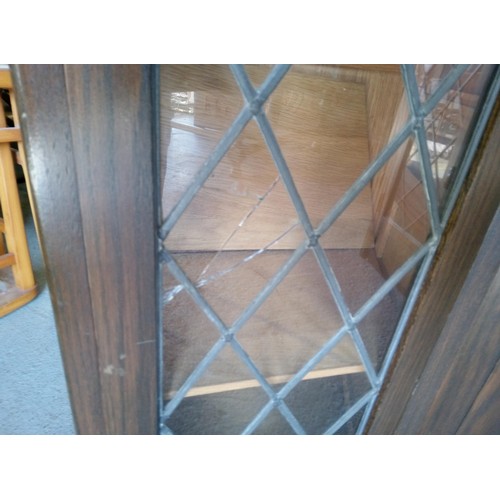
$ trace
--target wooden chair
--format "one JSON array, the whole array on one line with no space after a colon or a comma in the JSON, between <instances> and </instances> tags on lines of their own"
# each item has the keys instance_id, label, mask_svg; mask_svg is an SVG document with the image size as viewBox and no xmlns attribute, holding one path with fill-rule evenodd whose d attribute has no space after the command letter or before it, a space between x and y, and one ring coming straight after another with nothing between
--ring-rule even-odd
<instances>
[{"instance_id":1,"label":"wooden chair","mask_svg":"<svg viewBox=\"0 0 500 500\"><path fill-rule=\"evenodd\" d=\"M0 225L0 317L4 316L30 301L35 297L37 293L27 241L14 165L14 155L17 155L16 162L22 166L31 203L31 190L28 176L17 109L10 71L7 66L0 66L0 89L6 89L9 96L14 126L8 126L6 113L3 103L0 104L0 206L1 210ZM12 143L17 143L17 150L11 148ZM8 272L7 268L11 268L12 274Z\"/></svg>"}]
</instances>

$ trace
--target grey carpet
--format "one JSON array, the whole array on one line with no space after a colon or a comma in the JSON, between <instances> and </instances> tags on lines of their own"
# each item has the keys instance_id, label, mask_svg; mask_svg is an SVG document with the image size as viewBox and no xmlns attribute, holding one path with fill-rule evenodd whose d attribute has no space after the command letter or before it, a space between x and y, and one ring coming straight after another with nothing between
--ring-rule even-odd
<instances>
[{"instance_id":1,"label":"grey carpet","mask_svg":"<svg viewBox=\"0 0 500 500\"><path fill-rule=\"evenodd\" d=\"M28 304L0 319L0 435L37 435L74 434L75 432L53 315L49 294L44 275L43 263L27 201L27 197L23 184L20 191L33 266L37 283L40 291L38 296Z\"/></svg>"}]
</instances>

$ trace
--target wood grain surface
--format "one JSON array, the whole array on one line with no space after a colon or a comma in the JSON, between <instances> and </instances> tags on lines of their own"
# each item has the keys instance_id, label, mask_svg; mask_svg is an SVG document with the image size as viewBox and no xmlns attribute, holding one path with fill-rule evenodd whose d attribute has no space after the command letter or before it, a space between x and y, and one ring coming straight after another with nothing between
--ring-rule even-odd
<instances>
[{"instance_id":1,"label":"wood grain surface","mask_svg":"<svg viewBox=\"0 0 500 500\"><path fill-rule=\"evenodd\" d=\"M157 432L156 275L155 201L153 197L151 69L146 66L31 66L16 66L14 73L24 131L28 140L27 149L41 236L42 247L77 429L81 434L145 434Z\"/></svg>"},{"instance_id":2,"label":"wood grain surface","mask_svg":"<svg viewBox=\"0 0 500 500\"><path fill-rule=\"evenodd\" d=\"M460 424L474 403L499 359L500 355L500 252L498 252L498 242L500 238L500 210L494 219L457 300L415 390L395 431L401 434L419 433L432 434L451 434L457 432ZM498 400L496 409L500 409ZM489 403L495 405L494 400Z\"/></svg>"},{"instance_id":3,"label":"wood grain surface","mask_svg":"<svg viewBox=\"0 0 500 500\"><path fill-rule=\"evenodd\" d=\"M414 408L418 401L427 397L425 391L419 391L418 396L413 392L426 372L430 357L442 337L443 333L458 317L451 316L469 273L476 260L486 234L497 209L500 196L500 177L497 166L500 153L500 133L499 106L498 102L481 145L439 249L434 266L430 272L420 301L415 309L402 344L402 348L383 391L369 433L386 434L398 431L417 432L456 432L461 419L452 420L453 427L441 427L438 420L435 427L417 423L414 427L408 424L411 414L407 409ZM462 335L457 352L457 348L447 350L439 360L444 369L458 361L463 374L480 370L483 360L476 356L476 342L468 336L473 332L479 333L476 327L466 328L465 324L459 325L455 335ZM435 404L439 406L450 397L450 390L456 393L467 389L477 378L465 378L463 389L459 385L460 378L454 382L450 379L448 389L437 395ZM495 328L482 332L484 343L493 342L494 349L498 352L498 322ZM476 313L473 306L479 300L487 300L486 296L473 295L462 313L474 317ZM491 282L496 272L495 266L490 266L484 275L485 283ZM431 390L437 390L442 380L437 378ZM435 418L431 408L427 406L429 413L428 419ZM491 316L495 310L490 310L487 314Z\"/></svg>"},{"instance_id":4,"label":"wood grain surface","mask_svg":"<svg viewBox=\"0 0 500 500\"><path fill-rule=\"evenodd\" d=\"M473 404L467 415L457 431L458 434L481 434L479 435L489 434L500 435L500 429L499 406L500 396L500 359L475 399Z\"/></svg>"},{"instance_id":5,"label":"wood grain surface","mask_svg":"<svg viewBox=\"0 0 500 500\"><path fill-rule=\"evenodd\" d=\"M20 128L16 126L9 127L8 117L3 102L0 102L0 241L0 270L4 269L0 274L0 317L4 316L30 301L37 295L37 290L31 262L20 199L13 152L11 142L21 142L22 136ZM4 84L8 87L10 83L7 78L2 78ZM0 70L5 74L6 70ZM13 91L9 90L9 94Z\"/></svg>"}]
</instances>

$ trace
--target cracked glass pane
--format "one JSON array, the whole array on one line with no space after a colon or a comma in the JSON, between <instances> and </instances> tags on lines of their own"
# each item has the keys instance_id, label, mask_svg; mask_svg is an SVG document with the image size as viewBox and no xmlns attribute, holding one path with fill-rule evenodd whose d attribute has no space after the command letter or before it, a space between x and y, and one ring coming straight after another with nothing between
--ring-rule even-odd
<instances>
[{"instance_id":1,"label":"cracked glass pane","mask_svg":"<svg viewBox=\"0 0 500 500\"><path fill-rule=\"evenodd\" d=\"M289 196L256 124L252 122L248 124L233 146L198 192L165 241L165 247L172 251L186 274L228 326L234 322L270 279L290 257L296 247L305 240L305 234Z\"/></svg>"},{"instance_id":2,"label":"cracked glass pane","mask_svg":"<svg viewBox=\"0 0 500 500\"><path fill-rule=\"evenodd\" d=\"M300 381L287 397L294 405L305 387L341 387L334 380L363 374L364 368L350 335L335 338L345 324L329 287L327 272L311 249L307 251L262 302L258 295L306 240L306 233L294 205L298 200L289 192L257 123L251 120L201 187L166 238L164 244L183 271L228 328L237 322L246 308L256 300L260 301L235 336L274 391L301 371ZM380 144L370 144L370 135L381 141L383 127L370 131L373 111L366 106L368 95L375 103L383 82L400 85L393 71L382 80L378 72L370 74L358 69L329 66L298 66L290 71L263 107L295 185L312 225L316 227L364 170ZM226 67L167 67L162 70L162 88L168 101L163 117L164 128L170 128L170 141L164 141L163 214L167 215L188 187L238 112L243 100ZM165 395L168 402L215 343L220 333L187 293L182 284L171 278L164 282L165 380ZM320 239L328 261L337 260L333 255L373 250L374 244L372 213L373 198L370 186L358 195L330 229ZM202 376L188 388L187 397L210 397L197 392L204 385L220 397L220 392L254 391L259 385L255 376L227 344L218 354ZM262 84L270 69L266 66L250 66L247 73L254 85ZM353 276L352 258L341 260L344 273ZM325 425L331 425L333 415L326 409L318 409ZM394 115L401 96L397 93L390 106ZM184 407L182 403L169 417L169 422ZM316 433L321 429L308 423L309 432ZM291 427L280 412L277 421L285 420L285 430ZM257 428L279 429L261 422ZM385 132L395 128L391 123L384 125ZM303 415L302 406L296 403L297 411ZM184 355L189 361L178 361Z\"/></svg>"},{"instance_id":3,"label":"cracked glass pane","mask_svg":"<svg viewBox=\"0 0 500 500\"><path fill-rule=\"evenodd\" d=\"M167 238L166 245L172 251L216 252L238 250L283 249L293 249L304 240L305 236L299 222L296 212L259 130L255 122L250 122L198 192Z\"/></svg>"},{"instance_id":4,"label":"cracked glass pane","mask_svg":"<svg viewBox=\"0 0 500 500\"><path fill-rule=\"evenodd\" d=\"M417 251L426 250L431 228L427 195L422 177L421 160L412 135L405 139L368 183L360 184L359 178L384 149L406 126L410 116L400 69L393 65L293 65L261 108L261 114L249 121L203 183L198 174L246 102L228 66L199 66L166 66L161 69L161 105L162 213L167 219L190 186L198 188L166 235L163 244L197 292L222 322L217 328L213 314L199 306L187 292L188 284L169 263L179 281L166 271L163 286L165 423L175 433L230 434L250 430L254 433L284 434L303 430L312 435L326 432L355 433L364 410L357 411L345 425L334 424L371 390L370 377L379 372L421 260L402 272L398 271ZM445 193L468 132L474 110L490 71L472 65L426 119L428 146L440 201ZM417 66L420 96L425 102L452 67ZM247 77L256 88L266 80L272 65L246 65ZM348 192L348 205L327 229L321 224ZM274 397L284 398L285 407L269 406ZM374 304L373 297L383 286L384 296ZM307 224L323 230L317 239ZM348 331L352 314L358 330ZM269 152L276 139L279 149ZM262 133L269 122L272 132Z\"/></svg>"}]
</instances>

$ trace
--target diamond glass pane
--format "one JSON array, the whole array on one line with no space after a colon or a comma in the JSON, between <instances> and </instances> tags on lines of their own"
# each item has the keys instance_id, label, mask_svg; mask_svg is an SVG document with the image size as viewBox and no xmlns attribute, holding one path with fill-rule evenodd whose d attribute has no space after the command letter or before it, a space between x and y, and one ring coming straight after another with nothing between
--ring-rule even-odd
<instances>
[{"instance_id":1,"label":"diamond glass pane","mask_svg":"<svg viewBox=\"0 0 500 500\"><path fill-rule=\"evenodd\" d=\"M360 423L363 417L364 412L364 408L359 411L353 416L341 427L335 433L335 435L352 435L357 433Z\"/></svg>"},{"instance_id":2,"label":"diamond glass pane","mask_svg":"<svg viewBox=\"0 0 500 500\"><path fill-rule=\"evenodd\" d=\"M253 434L258 435L294 435L295 433L289 423L277 409L273 409L265 419L253 433Z\"/></svg>"},{"instance_id":3,"label":"diamond glass pane","mask_svg":"<svg viewBox=\"0 0 500 500\"><path fill-rule=\"evenodd\" d=\"M369 188L374 194L374 199L380 199L382 192L385 204L380 203L374 210L371 231L367 232L362 246L326 251L328 262L335 274L347 306L352 314L356 313L380 287L384 285L404 263L424 246L430 236L430 218L419 163L418 150L412 157L411 141L407 140L396 152L375 177ZM412 285L414 273L404 276L400 288L406 289L405 296ZM325 234L326 238L337 229L338 219ZM349 205L346 212L353 206Z\"/></svg>"},{"instance_id":4,"label":"diamond glass pane","mask_svg":"<svg viewBox=\"0 0 500 500\"><path fill-rule=\"evenodd\" d=\"M264 392L258 388L246 389L201 395L185 398L166 422L167 426L176 434L191 435L228 435L241 434L248 423L253 417L268 400ZM267 430L266 434L276 434L295 433L281 416L280 427Z\"/></svg>"},{"instance_id":5,"label":"diamond glass pane","mask_svg":"<svg viewBox=\"0 0 500 500\"><path fill-rule=\"evenodd\" d=\"M173 251L187 251L210 252L237 250L257 250L271 246L275 249L286 249L295 248L304 238L295 210L266 145L256 124L252 122L247 125L233 145L198 192L166 240L166 246Z\"/></svg>"},{"instance_id":6,"label":"diamond glass pane","mask_svg":"<svg viewBox=\"0 0 500 500\"><path fill-rule=\"evenodd\" d=\"M164 370L164 396L167 401L171 399L220 337L219 331L196 304L188 293L168 271L164 269L164 295L163 318Z\"/></svg>"},{"instance_id":7,"label":"diamond glass pane","mask_svg":"<svg viewBox=\"0 0 500 500\"><path fill-rule=\"evenodd\" d=\"M287 382L343 325L343 321L330 293L323 275L313 254L310 250L294 267L283 281L243 327L238 336L242 345L265 376L273 383ZM341 342L334 355L326 356L316 367L310 377L319 376L327 376L331 373L337 374L362 369L353 344L346 338Z\"/></svg>"},{"instance_id":8,"label":"diamond glass pane","mask_svg":"<svg viewBox=\"0 0 500 500\"><path fill-rule=\"evenodd\" d=\"M244 66L245 70L250 80L254 87L260 86L264 81L267 75L271 69L273 65L255 64L248 64ZM266 105L266 111L268 108Z\"/></svg>"},{"instance_id":9,"label":"diamond glass pane","mask_svg":"<svg viewBox=\"0 0 500 500\"><path fill-rule=\"evenodd\" d=\"M167 215L194 179L205 161L236 117L243 104L243 99L227 65L166 65L161 67L160 78L161 106L160 110L161 130L160 152L161 162L161 191L163 216Z\"/></svg>"},{"instance_id":10,"label":"diamond glass pane","mask_svg":"<svg viewBox=\"0 0 500 500\"><path fill-rule=\"evenodd\" d=\"M450 183L444 181L442 159L452 151L457 154L445 177L452 177L467 138L473 113L463 113L465 100L477 108L489 71L473 66L415 67L336 65L236 66L229 68L217 66L183 66L162 68L162 212L166 217L159 231L163 240L162 256L168 269L164 284L165 404L161 420L175 433L244 433L285 434L356 433L363 424L395 348L391 343L396 329L400 334L408 315L407 299L416 299L418 287L410 294L418 268L441 236L438 207ZM447 110L460 108L459 127L455 115ZM445 150L437 145L446 135Z\"/></svg>"},{"instance_id":11,"label":"diamond glass pane","mask_svg":"<svg viewBox=\"0 0 500 500\"><path fill-rule=\"evenodd\" d=\"M442 207L449 189L457 172L457 166L460 160L479 106L493 70L493 65L470 65L459 79L437 104L425 120L426 135L432 169L433 178L435 183L439 201ZM426 101L442 81L453 69L454 65L417 65L416 72L422 102Z\"/></svg>"},{"instance_id":12,"label":"diamond glass pane","mask_svg":"<svg viewBox=\"0 0 500 500\"><path fill-rule=\"evenodd\" d=\"M403 286L404 281L397 285L389 292L384 297L379 304L370 311L358 324L358 330L368 352L377 373L379 372L400 318L406 299L407 289ZM414 274L414 269L409 273Z\"/></svg>"},{"instance_id":13,"label":"diamond glass pane","mask_svg":"<svg viewBox=\"0 0 500 500\"><path fill-rule=\"evenodd\" d=\"M287 74L271 99L267 111L267 115L286 162L313 226L317 227L329 210L362 173L369 161L369 144L365 85L360 83L340 81L319 72L315 74L301 67L294 66ZM322 238L322 247L328 248L363 245L366 234L371 231L372 200L370 190L364 190L356 199L348 213L341 215L336 231Z\"/></svg>"},{"instance_id":14,"label":"diamond glass pane","mask_svg":"<svg viewBox=\"0 0 500 500\"><path fill-rule=\"evenodd\" d=\"M268 250L261 253L256 251L187 252L174 254L176 259L202 295L226 324L230 325L237 319L270 279L282 266L289 259L291 252L284 250Z\"/></svg>"},{"instance_id":15,"label":"diamond glass pane","mask_svg":"<svg viewBox=\"0 0 500 500\"><path fill-rule=\"evenodd\" d=\"M359 399L370 390L370 385L366 376L360 373L305 381L298 385L287 397L285 401L308 434L324 434L336 420L340 417ZM352 433L356 433L355 428Z\"/></svg>"}]
</instances>

